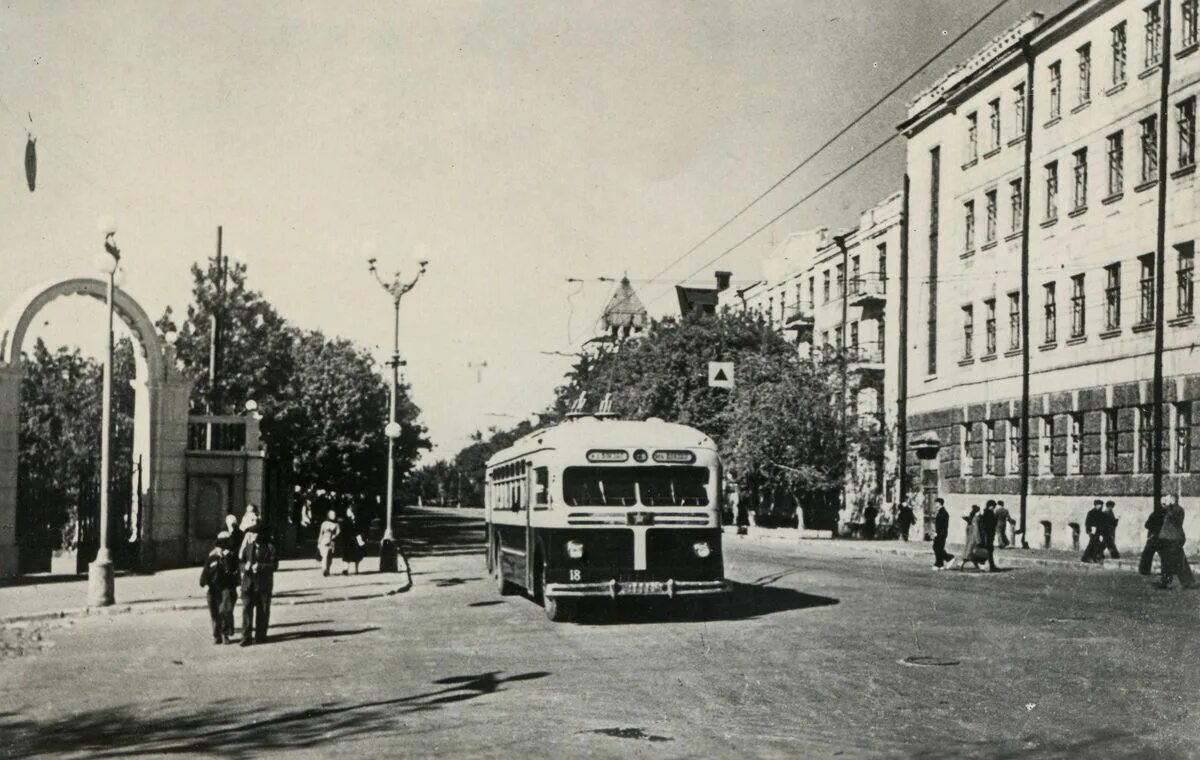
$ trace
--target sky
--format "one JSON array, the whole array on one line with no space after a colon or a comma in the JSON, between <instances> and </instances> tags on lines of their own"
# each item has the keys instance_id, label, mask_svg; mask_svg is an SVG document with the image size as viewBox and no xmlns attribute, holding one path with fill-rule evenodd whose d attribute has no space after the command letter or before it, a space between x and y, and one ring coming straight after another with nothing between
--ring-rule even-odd
<instances>
[{"instance_id":1,"label":"sky","mask_svg":"<svg viewBox=\"0 0 1200 760\"><path fill-rule=\"evenodd\" d=\"M356 340L382 360L391 350L391 302L366 270L368 254L386 271L412 271L414 250L429 251L429 273L402 302L400 339L406 375L441 458L455 453L475 430L510 425L548 406L573 353L590 336L616 279L627 273L652 316L676 311L675 282L711 283L713 269L732 270L735 284L755 281L772 242L796 230L852 227L859 212L901 188L902 138L736 251L710 264L722 251L894 132L912 96L1030 10L1058 11L1067 0L1012 0L848 134L722 233L671 268L667 267L993 6L997 0L887 0L694 2L94 2L0 2L0 314L26 289L51 280L94 273L101 215L117 219L125 289L156 319L168 305L181 313L190 299L190 264L214 255L217 225L224 226L224 254L247 264L250 283L296 325ZM64 298L43 310L32 336L97 352L103 341L102 304ZM24 179L24 145L30 133L38 140L38 189L30 194Z\"/></svg>"}]
</instances>

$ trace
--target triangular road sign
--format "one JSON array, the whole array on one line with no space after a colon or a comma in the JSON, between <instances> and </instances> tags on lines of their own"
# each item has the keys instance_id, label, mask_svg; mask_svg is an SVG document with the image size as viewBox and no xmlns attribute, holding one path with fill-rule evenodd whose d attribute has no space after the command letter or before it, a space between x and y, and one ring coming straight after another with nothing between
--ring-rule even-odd
<instances>
[{"instance_id":1,"label":"triangular road sign","mask_svg":"<svg viewBox=\"0 0 1200 760\"><path fill-rule=\"evenodd\" d=\"M734 373L734 362L708 362L708 386L718 388L733 388L735 384Z\"/></svg>"}]
</instances>

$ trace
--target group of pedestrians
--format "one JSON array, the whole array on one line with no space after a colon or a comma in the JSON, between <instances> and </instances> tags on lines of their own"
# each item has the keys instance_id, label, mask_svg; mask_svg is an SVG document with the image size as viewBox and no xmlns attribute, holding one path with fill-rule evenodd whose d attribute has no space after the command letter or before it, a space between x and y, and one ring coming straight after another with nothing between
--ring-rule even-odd
<instances>
[{"instance_id":1,"label":"group of pedestrians","mask_svg":"<svg viewBox=\"0 0 1200 760\"><path fill-rule=\"evenodd\" d=\"M234 643L234 612L240 587L243 607L241 638L241 646L265 642L269 623L274 574L278 564L273 536L265 526L261 525L254 505L248 505L240 522L233 513L226 517L226 528L217 535L213 548L207 556L201 573L200 584L207 592L214 644Z\"/></svg>"},{"instance_id":2,"label":"group of pedestrians","mask_svg":"<svg viewBox=\"0 0 1200 760\"><path fill-rule=\"evenodd\" d=\"M1184 530L1184 509L1177 503L1168 503L1164 505L1156 505L1144 525L1147 532L1146 542L1139 563L1139 573L1143 575L1151 575L1154 554L1158 553L1160 560L1160 587L1169 588L1176 577L1183 588L1194 588L1196 584L1184 548L1186 537Z\"/></svg>"},{"instance_id":3,"label":"group of pedestrians","mask_svg":"<svg viewBox=\"0 0 1200 760\"><path fill-rule=\"evenodd\" d=\"M1010 544L1008 532L1010 525L1016 525L1002 500L988 500L982 510L976 505L972 505L969 514L961 518L966 522L963 554L958 569L963 570L968 560L978 569L986 562L989 572L998 572L994 556L996 548L1007 548ZM949 566L954 556L945 550L950 523L944 500L940 497L936 499L937 509L934 519L934 570L942 570Z\"/></svg>"},{"instance_id":4,"label":"group of pedestrians","mask_svg":"<svg viewBox=\"0 0 1200 760\"><path fill-rule=\"evenodd\" d=\"M1106 550L1112 559L1119 559L1120 555L1115 542L1115 537L1118 520L1114 512L1115 502L1095 498L1093 506L1088 512L1085 518L1085 527L1088 537L1088 543L1080 561L1087 563L1098 563L1102 561Z\"/></svg>"},{"instance_id":5,"label":"group of pedestrians","mask_svg":"<svg viewBox=\"0 0 1200 760\"><path fill-rule=\"evenodd\" d=\"M356 576L359 572L359 564L363 558L365 544L353 506L347 506L344 518L339 522L336 511L329 510L325 519L321 524L318 531L317 547L324 575L329 577L336 551L343 561L342 575L347 575L352 566Z\"/></svg>"}]
</instances>

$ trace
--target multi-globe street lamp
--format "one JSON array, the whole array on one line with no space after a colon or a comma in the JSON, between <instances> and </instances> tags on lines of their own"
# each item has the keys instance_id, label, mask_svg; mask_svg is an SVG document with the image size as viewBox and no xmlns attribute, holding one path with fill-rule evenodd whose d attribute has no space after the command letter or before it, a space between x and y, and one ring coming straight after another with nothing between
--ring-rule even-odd
<instances>
[{"instance_id":1,"label":"multi-globe street lamp","mask_svg":"<svg viewBox=\"0 0 1200 760\"><path fill-rule=\"evenodd\" d=\"M377 259L373 257L368 258L369 271L392 298L394 311L393 350L389 364L391 372L388 421L384 429L388 442L385 530L381 541L379 572L397 572L397 550L393 529L395 474L394 449L402 430L396 419L397 391L401 362L399 350L399 308L402 297L409 292L426 272L428 257L420 256L417 260L418 271L408 280L403 280L400 271L395 272L390 282L382 278L376 266Z\"/></svg>"},{"instance_id":2,"label":"multi-globe street lamp","mask_svg":"<svg viewBox=\"0 0 1200 760\"><path fill-rule=\"evenodd\" d=\"M107 276L107 321L105 350L103 355L100 484L99 546L95 561L89 565L88 598L89 606L109 606L115 603L113 562L109 545L110 509L110 461L111 415L114 302L115 278L120 265L120 251L115 242L116 225L111 219L103 218L100 222L100 230L104 237L105 256L97 258L97 265Z\"/></svg>"}]
</instances>

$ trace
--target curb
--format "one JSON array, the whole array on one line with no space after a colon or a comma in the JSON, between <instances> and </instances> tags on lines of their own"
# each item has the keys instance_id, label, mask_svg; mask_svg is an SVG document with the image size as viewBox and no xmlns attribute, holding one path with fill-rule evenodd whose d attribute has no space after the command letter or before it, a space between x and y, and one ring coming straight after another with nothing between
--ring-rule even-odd
<instances>
[{"instance_id":1,"label":"curb","mask_svg":"<svg viewBox=\"0 0 1200 760\"><path fill-rule=\"evenodd\" d=\"M71 618L105 616L128 614L146 614L160 612L201 610L208 610L206 600L196 600L140 605L134 603L95 608L90 607L70 608L55 611L30 613L7 616L0 616L0 626L16 623L44 621ZM272 607L305 605L356 601L394 596L409 591L413 586L411 578L404 584L394 589L366 594L349 594L311 599L289 599L285 597L272 600Z\"/></svg>"},{"instance_id":2,"label":"curb","mask_svg":"<svg viewBox=\"0 0 1200 760\"><path fill-rule=\"evenodd\" d=\"M774 535L760 532L745 535L749 540L756 543L779 543L798 547L805 546L836 546L835 552L845 550L919 558L931 553L932 549L917 550L887 545L882 543L863 540L820 538L810 538L797 535ZM1084 571L1102 570L1137 572L1138 562L1128 559L1104 560L1096 564L1083 563L1077 559L1046 557L1021 557L1021 549L997 550L996 556L1003 559L1008 566L1036 566L1069 568ZM723 531L724 535L737 537L736 531Z\"/></svg>"}]
</instances>

